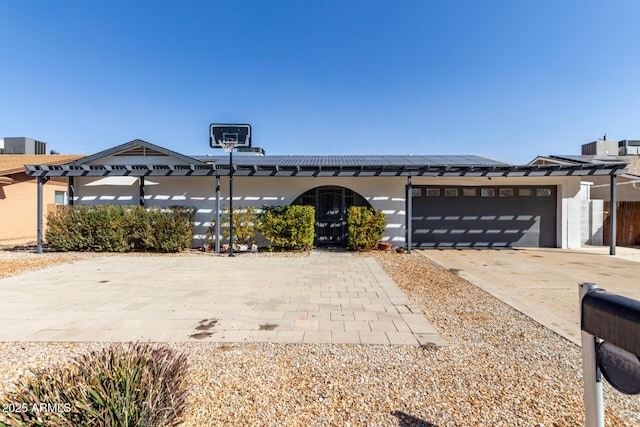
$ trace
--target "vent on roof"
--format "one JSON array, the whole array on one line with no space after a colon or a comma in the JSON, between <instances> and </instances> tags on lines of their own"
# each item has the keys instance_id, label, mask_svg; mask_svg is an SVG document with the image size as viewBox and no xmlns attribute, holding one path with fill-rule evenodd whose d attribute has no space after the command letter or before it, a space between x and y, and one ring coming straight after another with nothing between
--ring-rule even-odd
<instances>
[{"instance_id":1,"label":"vent on roof","mask_svg":"<svg viewBox=\"0 0 640 427\"><path fill-rule=\"evenodd\" d=\"M156 150L141 146L140 147L136 147L121 153L116 154L117 157L122 156L127 156L146 157L151 156L155 157L162 156L167 156L167 155Z\"/></svg>"}]
</instances>

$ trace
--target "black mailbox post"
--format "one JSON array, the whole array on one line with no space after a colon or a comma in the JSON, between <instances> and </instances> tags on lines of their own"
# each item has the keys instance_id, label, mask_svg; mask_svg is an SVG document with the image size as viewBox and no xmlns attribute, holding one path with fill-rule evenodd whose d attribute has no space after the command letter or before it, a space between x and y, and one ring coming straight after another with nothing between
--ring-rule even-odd
<instances>
[{"instance_id":1,"label":"black mailbox post","mask_svg":"<svg viewBox=\"0 0 640 427\"><path fill-rule=\"evenodd\" d=\"M616 390L628 394L640 394L640 301L607 292L590 283L579 283L584 389L586 427L604 427L604 415L602 403L602 374Z\"/></svg>"}]
</instances>

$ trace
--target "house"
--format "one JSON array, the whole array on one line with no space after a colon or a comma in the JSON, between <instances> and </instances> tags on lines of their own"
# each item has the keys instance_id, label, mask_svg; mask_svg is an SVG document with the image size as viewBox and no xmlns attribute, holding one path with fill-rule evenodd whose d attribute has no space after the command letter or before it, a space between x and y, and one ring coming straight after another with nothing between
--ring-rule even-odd
<instances>
[{"instance_id":1,"label":"house","mask_svg":"<svg viewBox=\"0 0 640 427\"><path fill-rule=\"evenodd\" d=\"M55 165L64 164L84 157L80 155L15 154L0 154L0 241L17 240L36 240L37 206L36 202L37 190L37 180L25 173L25 164L46 164ZM55 204L67 204L67 178L53 177L48 183L43 194L43 202L45 206L49 207ZM16 145L12 141L19 138L5 138L5 144L12 142L9 146L12 152ZM28 139L22 138L28 144Z\"/></svg>"},{"instance_id":2,"label":"house","mask_svg":"<svg viewBox=\"0 0 640 427\"><path fill-rule=\"evenodd\" d=\"M234 207L272 205L309 204L316 206L316 245L343 245L345 241L345 211L351 205L371 206L386 212L387 222L384 240L396 246L427 248L470 247L549 247L576 248L581 245L580 221L574 221L580 214L581 177L612 177L624 172L625 162L594 163L590 164L514 165L479 156L402 156L398 155L286 156L262 155L264 151L234 154L233 173ZM69 204L108 204L158 206L184 205L196 207L194 246L201 246L208 223L229 201L229 155L187 156L141 140L134 140L93 155L64 164L32 164L27 167L27 175L38 177L42 188L47 177L66 177L70 187Z\"/></svg>"},{"instance_id":3,"label":"house","mask_svg":"<svg viewBox=\"0 0 640 427\"><path fill-rule=\"evenodd\" d=\"M626 140L618 141L602 139L582 145L582 155L549 155L536 157L529 165L571 165L575 166L599 164L613 164L622 162L627 163L626 170L617 176L615 182L615 196L619 213L617 217L617 236L619 243L627 245L635 245L640 243L640 140ZM599 216L605 218L609 216L612 186L607 176L582 176L583 198L589 202L583 201L583 225L590 217L592 224L603 224L601 233L600 241L608 241L608 230L607 221L599 220Z\"/></svg>"}]
</instances>

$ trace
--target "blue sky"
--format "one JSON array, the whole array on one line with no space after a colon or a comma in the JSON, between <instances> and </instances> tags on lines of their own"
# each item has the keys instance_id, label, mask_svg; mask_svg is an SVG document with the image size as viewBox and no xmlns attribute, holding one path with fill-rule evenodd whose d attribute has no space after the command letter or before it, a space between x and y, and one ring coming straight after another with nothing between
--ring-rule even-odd
<instances>
[{"instance_id":1,"label":"blue sky","mask_svg":"<svg viewBox=\"0 0 640 427\"><path fill-rule=\"evenodd\" d=\"M580 154L580 145L607 134L609 139L640 139L640 3L634 0L516 1L190 1L62 1L2 0L0 4L0 136L26 136L42 140L62 153L93 153L138 138L187 154L208 154L209 123L251 123L254 145L264 146L268 154L476 154L522 164L541 154Z\"/></svg>"}]
</instances>

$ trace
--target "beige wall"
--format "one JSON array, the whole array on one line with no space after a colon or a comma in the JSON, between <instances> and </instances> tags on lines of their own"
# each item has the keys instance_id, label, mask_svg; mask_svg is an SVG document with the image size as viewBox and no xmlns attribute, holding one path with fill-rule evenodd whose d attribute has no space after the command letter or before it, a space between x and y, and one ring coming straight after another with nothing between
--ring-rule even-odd
<instances>
[{"instance_id":1,"label":"beige wall","mask_svg":"<svg viewBox=\"0 0 640 427\"><path fill-rule=\"evenodd\" d=\"M15 174L10 176L15 181L8 185L0 185L0 240L23 239L35 240L37 236L37 179L28 177L24 174ZM54 206L55 198L55 191L67 191L66 183L51 180L43 186L44 193L43 202L45 209L50 209ZM46 216L45 214L44 223L46 230Z\"/></svg>"}]
</instances>

